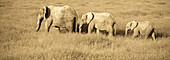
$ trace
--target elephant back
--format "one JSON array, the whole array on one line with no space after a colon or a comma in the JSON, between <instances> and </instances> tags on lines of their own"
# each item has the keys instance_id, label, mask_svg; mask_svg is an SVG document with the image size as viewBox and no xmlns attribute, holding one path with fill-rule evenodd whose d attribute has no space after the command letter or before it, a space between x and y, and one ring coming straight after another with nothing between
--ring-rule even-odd
<instances>
[{"instance_id":1,"label":"elephant back","mask_svg":"<svg viewBox=\"0 0 170 60\"><path fill-rule=\"evenodd\" d=\"M53 12L53 21L54 25L56 25L62 27L70 28L70 31L72 29L74 25L72 25L76 22L77 18L77 14L75 10L69 6L67 5L60 7L56 7L54 8L52 14ZM75 20L75 21L74 22L74 20Z\"/></svg>"},{"instance_id":2,"label":"elephant back","mask_svg":"<svg viewBox=\"0 0 170 60\"><path fill-rule=\"evenodd\" d=\"M153 27L151 23L148 21L144 21L142 22L138 22L138 26L139 24L138 29L139 29L141 34L144 35L147 33L145 32L152 31Z\"/></svg>"},{"instance_id":3,"label":"elephant back","mask_svg":"<svg viewBox=\"0 0 170 60\"><path fill-rule=\"evenodd\" d=\"M95 18L93 18L97 20L96 21L97 25L96 23L97 26L94 26L101 30L105 30L108 29L109 26L113 26L111 25L115 22L114 21L111 14L109 13L97 13Z\"/></svg>"},{"instance_id":4,"label":"elephant back","mask_svg":"<svg viewBox=\"0 0 170 60\"><path fill-rule=\"evenodd\" d=\"M69 6L67 5L63 7L63 11L62 11L64 14L64 16L63 16L67 23L68 22L73 21L74 18L77 18L77 14L75 10Z\"/></svg>"}]
</instances>

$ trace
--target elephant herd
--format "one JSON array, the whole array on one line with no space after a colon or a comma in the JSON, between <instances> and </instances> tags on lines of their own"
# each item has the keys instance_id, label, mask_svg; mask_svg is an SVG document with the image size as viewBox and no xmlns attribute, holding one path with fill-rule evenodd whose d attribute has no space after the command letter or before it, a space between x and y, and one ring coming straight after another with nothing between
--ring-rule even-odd
<instances>
[{"instance_id":1,"label":"elephant herd","mask_svg":"<svg viewBox=\"0 0 170 60\"><path fill-rule=\"evenodd\" d=\"M47 21L45 23L45 31L48 32L49 32L51 28L53 28L57 29L60 33L63 29L66 32L77 32L81 33L81 32L84 27L81 26L86 25L88 26L86 27L85 28L89 30L87 30L88 34L92 33L92 30L95 28L96 33L99 34L100 31L105 31L109 34L107 35L110 36L116 35L116 22L111 14L107 12L100 13L94 12L87 12L87 13L82 15L81 19L78 20L78 16L75 10L71 7L67 5L61 6L60 7L58 6L48 5L50 6L45 6L41 9L40 10L38 16L37 27L36 31L38 32L41 26L41 24L43 21ZM126 37L129 30L133 32L133 38L137 37L139 35L144 36L146 40L150 35L154 41L155 39L155 32L153 27L151 23L148 21L139 22L135 21L131 21L127 23L125 33L125 35Z\"/></svg>"}]
</instances>

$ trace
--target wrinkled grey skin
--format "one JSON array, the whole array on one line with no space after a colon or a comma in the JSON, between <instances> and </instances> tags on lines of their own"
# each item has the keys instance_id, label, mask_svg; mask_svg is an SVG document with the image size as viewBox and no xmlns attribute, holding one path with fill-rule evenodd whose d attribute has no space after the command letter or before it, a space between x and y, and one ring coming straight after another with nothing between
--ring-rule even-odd
<instances>
[{"instance_id":1,"label":"wrinkled grey skin","mask_svg":"<svg viewBox=\"0 0 170 60\"><path fill-rule=\"evenodd\" d=\"M59 7L57 6L49 5L51 6L44 6L42 10L41 8L39 15L38 13L37 29L36 31L38 32L41 26L42 21L46 21L45 24L45 31L48 32L50 31L50 28L58 28L59 30L59 31L64 29L65 30L67 31L65 32L76 32L77 28L77 14L75 10L69 6L67 5Z\"/></svg>"},{"instance_id":2,"label":"wrinkled grey skin","mask_svg":"<svg viewBox=\"0 0 170 60\"><path fill-rule=\"evenodd\" d=\"M133 38L137 37L139 34L145 37L146 40L149 36L150 35L151 35L153 40L155 40L155 34L154 29L152 25L149 21L145 21L139 22L135 21L131 21L127 23L125 33L125 37L127 37L127 34L128 30L135 32L133 34Z\"/></svg>"},{"instance_id":3,"label":"wrinkled grey skin","mask_svg":"<svg viewBox=\"0 0 170 60\"><path fill-rule=\"evenodd\" d=\"M116 35L116 23L113 18L111 14L106 12L107 13L101 13L89 12L83 15L82 16L79 28L81 32L81 27L83 24L87 24L88 26L88 34L91 33L91 32L93 28L93 27L97 29L96 30L97 34L99 34L99 31L102 30L103 31L104 30L108 32L110 37L111 36L114 35L112 34Z\"/></svg>"}]
</instances>

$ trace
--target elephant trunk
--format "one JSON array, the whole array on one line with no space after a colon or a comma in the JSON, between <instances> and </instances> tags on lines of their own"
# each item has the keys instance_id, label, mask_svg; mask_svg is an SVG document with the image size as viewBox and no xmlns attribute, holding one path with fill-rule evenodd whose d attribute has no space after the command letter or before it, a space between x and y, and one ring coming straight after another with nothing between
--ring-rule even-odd
<instances>
[{"instance_id":1,"label":"elephant trunk","mask_svg":"<svg viewBox=\"0 0 170 60\"><path fill-rule=\"evenodd\" d=\"M38 19L37 24L36 32L38 32L41 26L40 19L39 21Z\"/></svg>"},{"instance_id":2,"label":"elephant trunk","mask_svg":"<svg viewBox=\"0 0 170 60\"><path fill-rule=\"evenodd\" d=\"M44 20L43 15L39 14L38 13L38 18L37 25L36 32L38 32L41 26L42 21Z\"/></svg>"},{"instance_id":3,"label":"elephant trunk","mask_svg":"<svg viewBox=\"0 0 170 60\"><path fill-rule=\"evenodd\" d=\"M43 18L39 19L38 18L37 25L36 32L38 32L41 26L41 24L43 20Z\"/></svg>"}]
</instances>

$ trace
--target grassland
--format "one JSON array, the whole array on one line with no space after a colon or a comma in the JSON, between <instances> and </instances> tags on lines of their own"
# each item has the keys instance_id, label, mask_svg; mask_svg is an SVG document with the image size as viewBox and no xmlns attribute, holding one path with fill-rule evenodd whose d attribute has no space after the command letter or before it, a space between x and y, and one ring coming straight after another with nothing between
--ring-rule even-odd
<instances>
[{"instance_id":1,"label":"grassland","mask_svg":"<svg viewBox=\"0 0 170 60\"><path fill-rule=\"evenodd\" d=\"M98 60L96 59L103 60L170 60L170 36L169 38L170 30L170 1L168 0L80 0L49 0L51 1L43 0L1 0L0 3L0 60L56 60ZM40 8L45 5L69 5L73 7L77 12L79 17L80 18L82 14L83 14L90 11L99 12L109 12L114 16L116 21L117 21L118 35L110 38L106 37L102 35L90 34L79 34L71 33L67 34L57 33L53 32L47 33L44 32L44 25L42 25L42 29L40 29L40 32L35 32L37 15ZM153 22L153 24L156 30L157 34L157 41L152 41L152 39L148 39L146 40L139 38L132 39L131 37L126 37L128 38L123 37L126 23L132 20L142 21L147 20Z\"/></svg>"}]
</instances>

